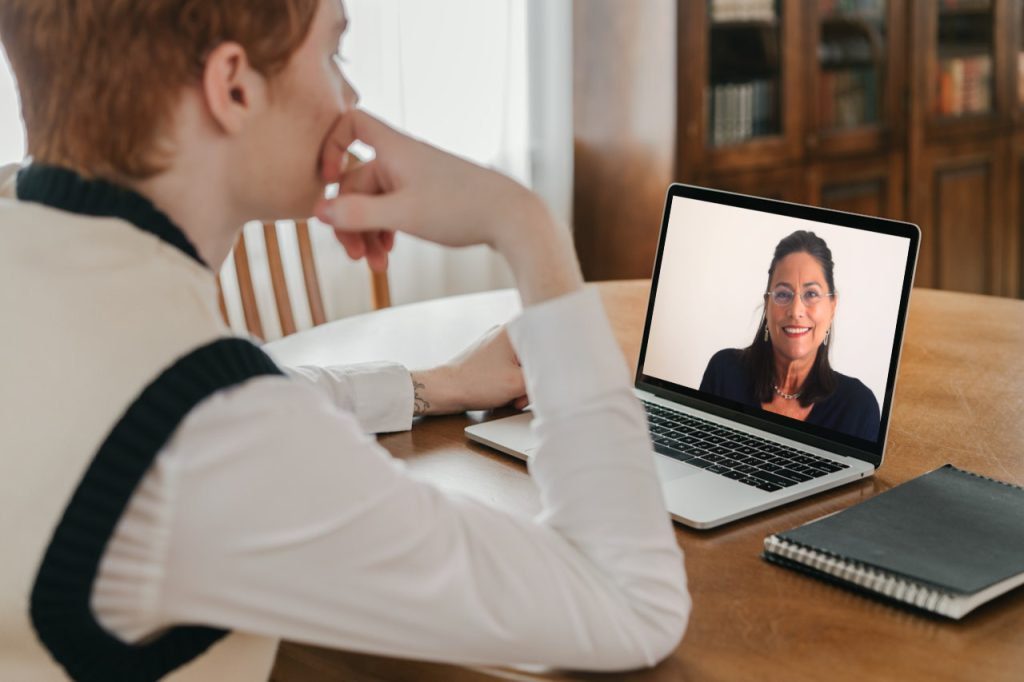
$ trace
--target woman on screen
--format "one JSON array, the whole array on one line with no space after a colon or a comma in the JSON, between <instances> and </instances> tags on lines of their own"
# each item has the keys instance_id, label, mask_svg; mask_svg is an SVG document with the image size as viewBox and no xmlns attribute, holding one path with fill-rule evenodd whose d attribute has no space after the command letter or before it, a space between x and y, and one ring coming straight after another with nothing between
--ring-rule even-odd
<instances>
[{"instance_id":1,"label":"woman on screen","mask_svg":"<svg viewBox=\"0 0 1024 682\"><path fill-rule=\"evenodd\" d=\"M825 241L811 231L796 231L781 240L777 246L769 268L768 286L764 298L764 313L751 345L744 349L723 349L709 360L699 390L730 400L871 441L877 440L880 418L879 406L872 391L859 380L832 370L829 359L829 343L838 302L834 281L834 266L831 251Z\"/></svg>"}]
</instances>

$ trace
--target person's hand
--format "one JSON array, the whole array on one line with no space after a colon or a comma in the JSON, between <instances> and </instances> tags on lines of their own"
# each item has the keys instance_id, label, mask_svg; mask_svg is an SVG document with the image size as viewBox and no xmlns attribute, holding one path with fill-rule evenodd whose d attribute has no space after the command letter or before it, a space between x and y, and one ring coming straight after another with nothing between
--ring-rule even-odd
<instances>
[{"instance_id":1,"label":"person's hand","mask_svg":"<svg viewBox=\"0 0 1024 682\"><path fill-rule=\"evenodd\" d=\"M359 260L365 258L371 270L377 272L386 272L388 265L388 254L392 251L395 241L395 234L393 230L354 232L335 230L334 235L352 260ZM321 175L325 184L337 184L345 173L355 171L366 163L346 149L342 149L334 134L340 129L336 125L325 145L322 161ZM364 189L364 193L377 194L381 189L368 184Z\"/></svg>"},{"instance_id":2,"label":"person's hand","mask_svg":"<svg viewBox=\"0 0 1024 682\"><path fill-rule=\"evenodd\" d=\"M493 328L468 348L442 366L429 370L412 372L416 415L448 414L480 409L489 409L510 405L518 410L524 408L529 401L526 395L525 380L518 360L504 327Z\"/></svg>"},{"instance_id":3,"label":"person's hand","mask_svg":"<svg viewBox=\"0 0 1024 682\"><path fill-rule=\"evenodd\" d=\"M389 242L380 234L395 229L451 248L486 243L506 257L517 279L525 304L570 292L583 284L567 230L557 228L542 201L526 189L508 178L403 135L359 109L341 118L326 142L322 151L321 172L324 182L339 182L338 197L317 202L315 217L334 228L350 256L386 253ZM364 164L346 168L347 148L357 139L373 147L377 157Z\"/></svg>"},{"instance_id":4,"label":"person's hand","mask_svg":"<svg viewBox=\"0 0 1024 682\"><path fill-rule=\"evenodd\" d=\"M315 216L342 232L355 233L396 229L442 245L456 247L483 243L495 246L501 239L500 228L506 224L502 217L512 213L533 212L536 219L543 207L533 194L507 177L468 162L401 133L361 110L354 110L339 121L325 145L322 155L322 172L325 182L337 181L340 189L336 198L319 202ZM374 147L376 158L364 164L345 163L345 151L354 139ZM335 177L330 176L334 167L339 169Z\"/></svg>"}]
</instances>

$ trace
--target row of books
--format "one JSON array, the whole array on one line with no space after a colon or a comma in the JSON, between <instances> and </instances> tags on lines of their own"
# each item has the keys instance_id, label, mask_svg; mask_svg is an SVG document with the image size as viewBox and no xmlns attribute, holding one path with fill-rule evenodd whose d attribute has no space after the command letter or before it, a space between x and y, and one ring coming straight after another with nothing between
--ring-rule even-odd
<instances>
[{"instance_id":1,"label":"row of books","mask_svg":"<svg viewBox=\"0 0 1024 682\"><path fill-rule=\"evenodd\" d=\"M714 85L709 100L710 141L713 146L720 146L737 143L760 136L778 133L778 102L776 82L771 80L756 80L744 83Z\"/></svg>"},{"instance_id":2,"label":"row of books","mask_svg":"<svg viewBox=\"0 0 1024 682\"><path fill-rule=\"evenodd\" d=\"M749 21L758 21L773 22L777 20L776 5L776 0L712 0L710 4L710 13L712 21L718 23Z\"/></svg>"},{"instance_id":3,"label":"row of books","mask_svg":"<svg viewBox=\"0 0 1024 682\"><path fill-rule=\"evenodd\" d=\"M936 105L936 113L943 116L953 116L990 111L992 102L992 59L990 55L979 55L970 57L944 59L940 61L938 91Z\"/></svg>"},{"instance_id":4,"label":"row of books","mask_svg":"<svg viewBox=\"0 0 1024 682\"><path fill-rule=\"evenodd\" d=\"M863 16L880 16L884 12L887 0L821 0L819 7L820 16L825 16L847 14L851 14Z\"/></svg>"},{"instance_id":5,"label":"row of books","mask_svg":"<svg viewBox=\"0 0 1024 682\"><path fill-rule=\"evenodd\" d=\"M851 69L835 71L821 71L819 101L820 120L823 128L831 129L856 127L877 122L879 118L879 80L877 72L873 69Z\"/></svg>"},{"instance_id":6,"label":"row of books","mask_svg":"<svg viewBox=\"0 0 1024 682\"><path fill-rule=\"evenodd\" d=\"M864 36L859 36L840 40L832 40L819 43L818 52L819 61L824 65L846 63L853 61L864 62L873 62L880 56L876 52L877 48Z\"/></svg>"},{"instance_id":7,"label":"row of books","mask_svg":"<svg viewBox=\"0 0 1024 682\"><path fill-rule=\"evenodd\" d=\"M940 6L940 10L975 9L989 9L992 5L992 0L941 0Z\"/></svg>"}]
</instances>

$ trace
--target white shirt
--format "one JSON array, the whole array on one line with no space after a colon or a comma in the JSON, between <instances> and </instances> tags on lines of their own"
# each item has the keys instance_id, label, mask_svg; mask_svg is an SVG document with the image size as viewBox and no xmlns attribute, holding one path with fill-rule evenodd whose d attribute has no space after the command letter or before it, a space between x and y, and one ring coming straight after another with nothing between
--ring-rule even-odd
<instances>
[{"instance_id":1,"label":"white shirt","mask_svg":"<svg viewBox=\"0 0 1024 682\"><path fill-rule=\"evenodd\" d=\"M630 387L628 373L595 291L586 290L528 308L508 326L510 337L524 368L541 443L529 467L544 509L536 519L500 511L475 500L447 493L412 476L366 433L410 429L414 397L408 371L398 365L382 364L344 368L291 370L291 377L261 377L211 396L188 415L141 482L104 553L91 606L104 627L132 643L173 624L198 623L318 645L384 655L473 664L537 664L593 670L626 669L655 663L675 650L691 608L681 557L664 504L643 412Z\"/></svg>"}]
</instances>

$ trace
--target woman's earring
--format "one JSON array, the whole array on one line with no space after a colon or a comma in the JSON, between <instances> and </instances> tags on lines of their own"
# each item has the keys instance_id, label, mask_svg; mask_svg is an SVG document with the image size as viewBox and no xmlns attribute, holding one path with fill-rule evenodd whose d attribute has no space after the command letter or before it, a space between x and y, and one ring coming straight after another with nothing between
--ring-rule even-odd
<instances>
[{"instance_id":1,"label":"woman's earring","mask_svg":"<svg viewBox=\"0 0 1024 682\"><path fill-rule=\"evenodd\" d=\"M826 334L824 340L824 345L827 346L829 342L830 333L831 333L832 326L830 325L829 329L826 332Z\"/></svg>"},{"instance_id":2,"label":"woman's earring","mask_svg":"<svg viewBox=\"0 0 1024 682\"><path fill-rule=\"evenodd\" d=\"M765 343L769 341L769 334L768 325L766 321L765 322L764 339Z\"/></svg>"}]
</instances>

